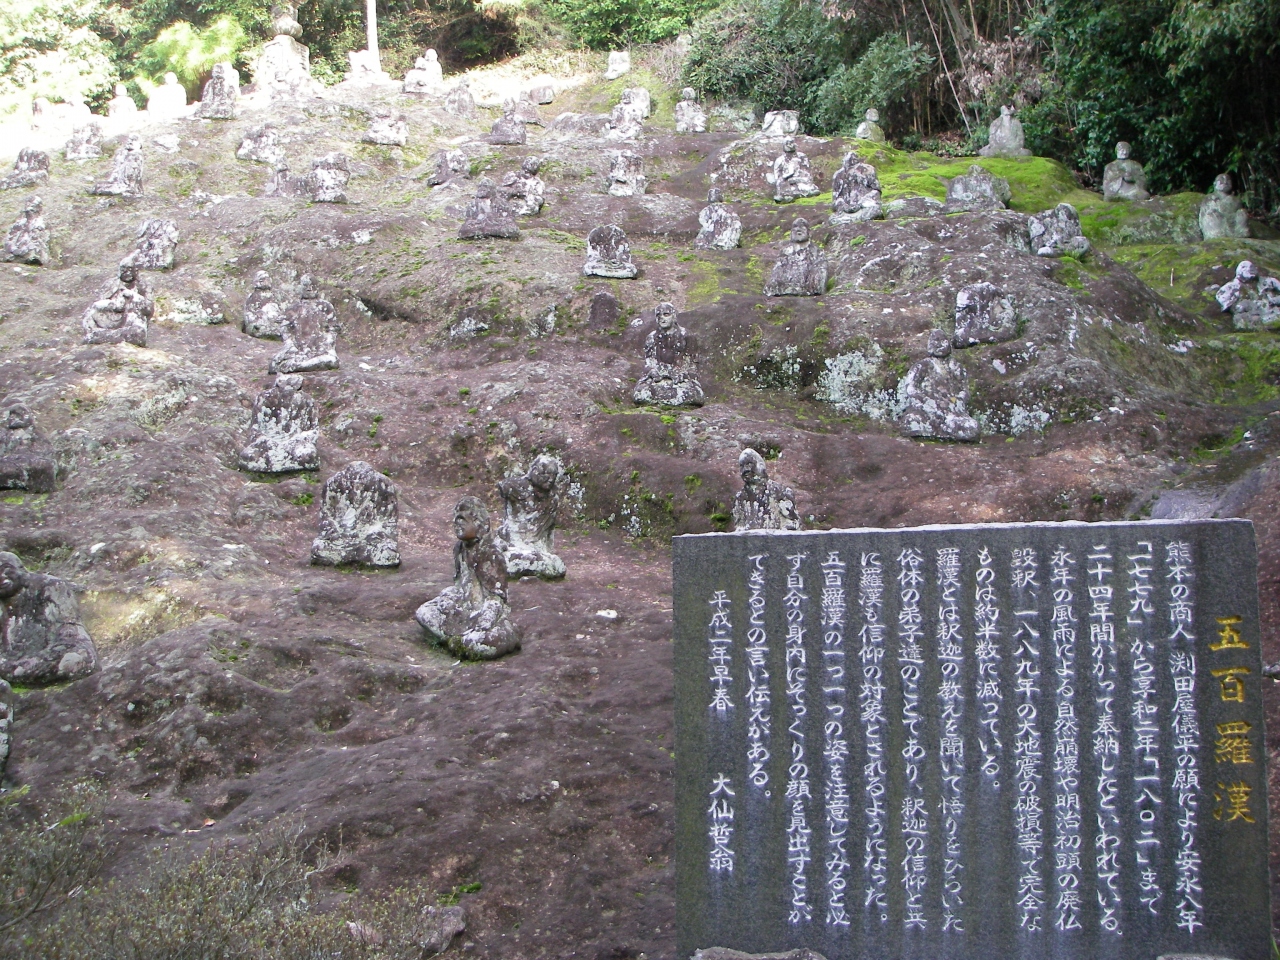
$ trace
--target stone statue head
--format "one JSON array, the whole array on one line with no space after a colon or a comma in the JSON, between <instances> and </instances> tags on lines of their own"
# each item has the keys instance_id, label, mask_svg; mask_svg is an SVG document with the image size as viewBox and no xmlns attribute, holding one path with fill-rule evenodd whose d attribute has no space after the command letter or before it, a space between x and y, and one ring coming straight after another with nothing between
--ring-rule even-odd
<instances>
[{"instance_id":1,"label":"stone statue head","mask_svg":"<svg viewBox=\"0 0 1280 960\"><path fill-rule=\"evenodd\" d=\"M121 261L118 270L118 277L124 283L131 286L136 282L138 275L138 269L131 254Z\"/></svg>"},{"instance_id":2,"label":"stone statue head","mask_svg":"<svg viewBox=\"0 0 1280 960\"><path fill-rule=\"evenodd\" d=\"M478 498L467 496L459 500L455 507L453 522L455 535L458 539L469 543L479 539L490 531L490 518L486 506Z\"/></svg>"},{"instance_id":3,"label":"stone statue head","mask_svg":"<svg viewBox=\"0 0 1280 960\"><path fill-rule=\"evenodd\" d=\"M437 51L433 48L429 48L425 51L424 58L430 62L438 61L438 56Z\"/></svg>"},{"instance_id":4,"label":"stone statue head","mask_svg":"<svg viewBox=\"0 0 1280 960\"><path fill-rule=\"evenodd\" d=\"M1013 106L1006 104L1001 106L1000 110L1002 118L1008 118L1012 116L1013 112Z\"/></svg>"},{"instance_id":5,"label":"stone statue head","mask_svg":"<svg viewBox=\"0 0 1280 960\"><path fill-rule=\"evenodd\" d=\"M940 359L949 356L952 351L951 337L943 330L932 330L929 336L927 350L929 356Z\"/></svg>"},{"instance_id":6,"label":"stone statue head","mask_svg":"<svg viewBox=\"0 0 1280 960\"><path fill-rule=\"evenodd\" d=\"M526 157L522 162L521 168L523 173L528 176L534 176L540 171L541 163L541 159L537 157Z\"/></svg>"},{"instance_id":7,"label":"stone statue head","mask_svg":"<svg viewBox=\"0 0 1280 960\"><path fill-rule=\"evenodd\" d=\"M669 331L676 325L677 315L676 309L672 303L668 302L662 302L655 308L655 319L659 328L663 331Z\"/></svg>"},{"instance_id":8,"label":"stone statue head","mask_svg":"<svg viewBox=\"0 0 1280 960\"><path fill-rule=\"evenodd\" d=\"M543 491L549 491L554 488L559 479L562 467L560 462L555 456L544 454L537 457L530 467L527 475L530 483L535 487Z\"/></svg>"},{"instance_id":9,"label":"stone statue head","mask_svg":"<svg viewBox=\"0 0 1280 960\"><path fill-rule=\"evenodd\" d=\"M794 138L790 137L784 138L783 147L784 153L791 154L795 154L797 147Z\"/></svg>"},{"instance_id":10,"label":"stone statue head","mask_svg":"<svg viewBox=\"0 0 1280 960\"><path fill-rule=\"evenodd\" d=\"M22 403L15 403L9 407L6 413L6 428L12 430L31 428L34 422L33 417L28 407Z\"/></svg>"},{"instance_id":11,"label":"stone statue head","mask_svg":"<svg viewBox=\"0 0 1280 960\"><path fill-rule=\"evenodd\" d=\"M135 135L130 135L126 141L125 146L127 151L133 153L140 152L142 144L140 136Z\"/></svg>"},{"instance_id":12,"label":"stone statue head","mask_svg":"<svg viewBox=\"0 0 1280 960\"><path fill-rule=\"evenodd\" d=\"M21 561L16 555L6 552L0 552L0 600L6 600L15 596L25 587L27 580L27 572Z\"/></svg>"},{"instance_id":13,"label":"stone statue head","mask_svg":"<svg viewBox=\"0 0 1280 960\"><path fill-rule=\"evenodd\" d=\"M740 455L738 461L741 479L747 487L754 487L767 481L768 477L766 463L762 455L752 448L745 448Z\"/></svg>"},{"instance_id":14,"label":"stone statue head","mask_svg":"<svg viewBox=\"0 0 1280 960\"><path fill-rule=\"evenodd\" d=\"M1130 158L1131 152L1131 147L1129 143L1124 141L1117 142L1115 150L1117 159L1122 160L1126 160Z\"/></svg>"},{"instance_id":15,"label":"stone statue head","mask_svg":"<svg viewBox=\"0 0 1280 960\"><path fill-rule=\"evenodd\" d=\"M630 87L622 91L619 102L628 104L632 103L634 99L634 91Z\"/></svg>"},{"instance_id":16,"label":"stone statue head","mask_svg":"<svg viewBox=\"0 0 1280 960\"><path fill-rule=\"evenodd\" d=\"M318 299L318 291L310 275L303 275L300 281L299 288L299 294L301 299L308 300Z\"/></svg>"},{"instance_id":17,"label":"stone statue head","mask_svg":"<svg viewBox=\"0 0 1280 960\"><path fill-rule=\"evenodd\" d=\"M496 187L494 181L488 177L484 177L477 184L474 196L478 199L490 199L494 196Z\"/></svg>"},{"instance_id":18,"label":"stone statue head","mask_svg":"<svg viewBox=\"0 0 1280 960\"><path fill-rule=\"evenodd\" d=\"M808 242L810 238L810 229L808 221L803 218L796 218L793 222L790 234L792 242L799 244Z\"/></svg>"},{"instance_id":19,"label":"stone statue head","mask_svg":"<svg viewBox=\"0 0 1280 960\"><path fill-rule=\"evenodd\" d=\"M122 83L118 83L114 85L114 96L117 98L128 98L128 94L126 85Z\"/></svg>"},{"instance_id":20,"label":"stone statue head","mask_svg":"<svg viewBox=\"0 0 1280 960\"><path fill-rule=\"evenodd\" d=\"M172 87L178 85L178 80L175 72L166 72L164 76L164 85Z\"/></svg>"},{"instance_id":21,"label":"stone statue head","mask_svg":"<svg viewBox=\"0 0 1280 960\"><path fill-rule=\"evenodd\" d=\"M865 113L865 120L871 123L878 123L880 119L880 116L876 108L868 108Z\"/></svg>"},{"instance_id":22,"label":"stone statue head","mask_svg":"<svg viewBox=\"0 0 1280 960\"><path fill-rule=\"evenodd\" d=\"M693 87L684 87L681 92L681 100L688 102L696 101L697 95Z\"/></svg>"},{"instance_id":23,"label":"stone statue head","mask_svg":"<svg viewBox=\"0 0 1280 960\"><path fill-rule=\"evenodd\" d=\"M303 389L304 379L301 374L277 374L274 386L279 393L283 394L286 399L290 399Z\"/></svg>"},{"instance_id":24,"label":"stone statue head","mask_svg":"<svg viewBox=\"0 0 1280 960\"><path fill-rule=\"evenodd\" d=\"M1233 182L1230 173L1224 173L1216 176L1213 187L1214 192L1223 195L1231 195L1233 192Z\"/></svg>"},{"instance_id":25,"label":"stone statue head","mask_svg":"<svg viewBox=\"0 0 1280 960\"><path fill-rule=\"evenodd\" d=\"M254 276L253 281L253 286L255 289L268 290L272 288L272 281L268 272L264 271L257 271Z\"/></svg>"},{"instance_id":26,"label":"stone statue head","mask_svg":"<svg viewBox=\"0 0 1280 960\"><path fill-rule=\"evenodd\" d=\"M1242 282L1252 282L1257 280L1259 275L1256 265L1251 260L1243 260L1237 266L1235 273L1235 278Z\"/></svg>"},{"instance_id":27,"label":"stone statue head","mask_svg":"<svg viewBox=\"0 0 1280 960\"><path fill-rule=\"evenodd\" d=\"M707 199L709 203L723 203L723 191L717 187L712 187L708 193Z\"/></svg>"}]
</instances>

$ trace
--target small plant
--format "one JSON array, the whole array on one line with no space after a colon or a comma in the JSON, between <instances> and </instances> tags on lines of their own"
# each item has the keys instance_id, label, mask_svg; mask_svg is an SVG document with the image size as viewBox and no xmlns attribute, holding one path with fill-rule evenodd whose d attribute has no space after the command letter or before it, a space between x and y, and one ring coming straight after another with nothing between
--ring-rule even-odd
<instances>
[{"instance_id":1,"label":"small plant","mask_svg":"<svg viewBox=\"0 0 1280 960\"><path fill-rule=\"evenodd\" d=\"M290 501L292 505L300 507L311 506L314 501L314 495L310 492L303 492L293 497Z\"/></svg>"}]
</instances>

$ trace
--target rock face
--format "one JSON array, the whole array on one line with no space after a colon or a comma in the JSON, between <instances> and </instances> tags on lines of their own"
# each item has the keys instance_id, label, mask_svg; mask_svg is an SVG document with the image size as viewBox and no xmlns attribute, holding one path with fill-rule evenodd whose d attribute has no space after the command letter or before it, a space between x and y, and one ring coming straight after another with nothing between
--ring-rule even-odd
<instances>
[{"instance_id":1,"label":"rock face","mask_svg":"<svg viewBox=\"0 0 1280 960\"><path fill-rule=\"evenodd\" d=\"M397 114L387 106L374 108L369 126L362 136L362 141L386 146L405 146L408 140L408 122L405 114Z\"/></svg>"},{"instance_id":2,"label":"rock face","mask_svg":"<svg viewBox=\"0 0 1280 960\"><path fill-rule=\"evenodd\" d=\"M197 116L203 119L231 120L236 116L239 97L239 72L228 62L214 64L211 78L205 85L197 112Z\"/></svg>"},{"instance_id":3,"label":"rock face","mask_svg":"<svg viewBox=\"0 0 1280 960\"><path fill-rule=\"evenodd\" d=\"M557 580L564 577L566 570L563 560L554 553L554 530L560 506L560 489L564 466L556 456L544 454L535 459L526 474L506 478L497 483L498 491L504 503L504 518L497 535L496 544L505 559L507 575L514 578L530 575L546 580Z\"/></svg>"},{"instance_id":4,"label":"rock face","mask_svg":"<svg viewBox=\"0 0 1280 960\"><path fill-rule=\"evenodd\" d=\"M1055 209L1030 218L1028 222L1028 235L1031 247L1037 256L1054 257L1067 255L1081 257L1091 252L1091 243L1083 236L1077 211L1070 203L1060 203Z\"/></svg>"},{"instance_id":5,"label":"rock face","mask_svg":"<svg viewBox=\"0 0 1280 960\"><path fill-rule=\"evenodd\" d=\"M12 684L37 685L74 681L92 673L98 669L98 657L91 638L81 621L76 593L71 583L55 577L29 572L15 554L0 551L0 677Z\"/></svg>"},{"instance_id":6,"label":"rock face","mask_svg":"<svg viewBox=\"0 0 1280 960\"><path fill-rule=\"evenodd\" d=\"M305 190L313 202L347 203L346 187L350 178L350 170L349 157L339 152L333 152L312 161L311 170L305 181Z\"/></svg>"},{"instance_id":7,"label":"rock face","mask_svg":"<svg viewBox=\"0 0 1280 960\"><path fill-rule=\"evenodd\" d=\"M851 222L861 222L882 217L881 188L874 166L860 161L856 152L850 152L844 157L841 167L832 178L832 211Z\"/></svg>"},{"instance_id":8,"label":"rock face","mask_svg":"<svg viewBox=\"0 0 1280 960\"><path fill-rule=\"evenodd\" d=\"M117 151L113 160L113 167L108 179L95 184L90 192L96 195L111 195L125 197L140 197L143 193L143 183L144 165L140 137L133 135Z\"/></svg>"},{"instance_id":9,"label":"rock face","mask_svg":"<svg viewBox=\"0 0 1280 960\"><path fill-rule=\"evenodd\" d=\"M43 205L40 196L35 196L27 203L22 213L9 229L7 233L4 246L5 260L40 265L47 263L50 259L48 231L43 216Z\"/></svg>"},{"instance_id":10,"label":"rock face","mask_svg":"<svg viewBox=\"0 0 1280 960\"><path fill-rule=\"evenodd\" d=\"M487 142L499 145L524 145L527 141L527 130L525 122L520 119L513 114L506 114L492 124Z\"/></svg>"},{"instance_id":11,"label":"rock face","mask_svg":"<svg viewBox=\"0 0 1280 960\"><path fill-rule=\"evenodd\" d=\"M464 221L458 231L459 239L497 238L517 240L520 236L513 209L503 197L499 196L493 181L487 177L481 179L477 185L474 197L466 206Z\"/></svg>"},{"instance_id":12,"label":"rock face","mask_svg":"<svg viewBox=\"0 0 1280 960\"><path fill-rule=\"evenodd\" d=\"M169 72L164 75L163 84L152 93L147 102L147 112L151 120L170 120L184 115L187 109L187 97L185 89L179 84L175 73Z\"/></svg>"},{"instance_id":13,"label":"rock face","mask_svg":"<svg viewBox=\"0 0 1280 960\"><path fill-rule=\"evenodd\" d=\"M470 161L466 153L460 150L448 150L442 149L436 153L434 170L427 176L427 183L431 186L443 185L456 177L470 177Z\"/></svg>"},{"instance_id":14,"label":"rock face","mask_svg":"<svg viewBox=\"0 0 1280 960\"><path fill-rule=\"evenodd\" d=\"M70 137L64 147L64 158L68 161L80 161L99 158L102 154L102 147L103 135L101 125L96 121L90 121L74 128Z\"/></svg>"},{"instance_id":15,"label":"rock face","mask_svg":"<svg viewBox=\"0 0 1280 960\"><path fill-rule=\"evenodd\" d=\"M571 112L565 112L558 115L547 129L549 135L560 140L569 140L581 137L595 137L606 136L611 129L611 115L607 114L584 115Z\"/></svg>"},{"instance_id":16,"label":"rock face","mask_svg":"<svg viewBox=\"0 0 1280 960\"><path fill-rule=\"evenodd\" d=\"M366 462L356 460L326 480L321 494L318 534L311 547L311 563L321 565L357 564L376 567L394 567L400 564L398 545L398 497L395 485Z\"/></svg>"},{"instance_id":17,"label":"rock face","mask_svg":"<svg viewBox=\"0 0 1280 960\"><path fill-rule=\"evenodd\" d=\"M436 50L428 48L423 56L416 59L413 69L406 73L402 91L407 94L434 94L443 89L443 74Z\"/></svg>"},{"instance_id":18,"label":"rock face","mask_svg":"<svg viewBox=\"0 0 1280 960\"><path fill-rule=\"evenodd\" d=\"M1234 279L1223 285L1214 296L1224 312L1230 312L1233 317L1233 326L1239 330L1260 330L1280 326L1280 280L1270 277L1260 277L1256 267L1250 260L1243 260L1237 266Z\"/></svg>"},{"instance_id":19,"label":"rock face","mask_svg":"<svg viewBox=\"0 0 1280 960\"><path fill-rule=\"evenodd\" d=\"M978 165L970 165L968 174L955 177L948 186L946 207L950 211L1004 209L1011 199L1011 193L1007 179L994 176Z\"/></svg>"},{"instance_id":20,"label":"rock face","mask_svg":"<svg viewBox=\"0 0 1280 960\"><path fill-rule=\"evenodd\" d=\"M154 313L154 303L150 286L127 258L119 267L118 276L105 287L102 296L87 308L82 318L85 343L96 344L129 343L139 347L146 347L150 319Z\"/></svg>"},{"instance_id":21,"label":"rock face","mask_svg":"<svg viewBox=\"0 0 1280 960\"><path fill-rule=\"evenodd\" d=\"M817 296L825 293L828 275L828 267L825 253L822 248L812 242L808 221L798 217L793 224L789 240L782 244L779 257L764 288L765 296Z\"/></svg>"},{"instance_id":22,"label":"rock face","mask_svg":"<svg viewBox=\"0 0 1280 960\"><path fill-rule=\"evenodd\" d=\"M751 447L742 451L738 461L744 488L736 494L732 511L735 532L751 530L801 530L803 525L795 507L795 495L791 488L769 479L764 457Z\"/></svg>"},{"instance_id":23,"label":"rock face","mask_svg":"<svg viewBox=\"0 0 1280 960\"><path fill-rule=\"evenodd\" d=\"M687 87L682 90L681 99L675 107L675 128L677 133L701 133L707 130L707 116L705 112L697 102L696 92L692 87Z\"/></svg>"},{"instance_id":24,"label":"rock face","mask_svg":"<svg viewBox=\"0 0 1280 960\"><path fill-rule=\"evenodd\" d=\"M797 149L794 139L788 137L783 143L783 152L774 160L771 171L766 176L767 181L774 186L774 201L780 203L787 203L803 197L816 196L820 191L814 182L810 161L807 155Z\"/></svg>"},{"instance_id":25,"label":"rock face","mask_svg":"<svg viewBox=\"0 0 1280 960\"><path fill-rule=\"evenodd\" d=\"M1004 292L991 283L984 281L961 288L957 295L955 306L955 330L952 342L955 347L963 348L979 344L1005 342L1017 336L1017 316L1012 302Z\"/></svg>"},{"instance_id":26,"label":"rock face","mask_svg":"<svg viewBox=\"0 0 1280 960\"><path fill-rule=\"evenodd\" d=\"M302 390L304 378L297 374L278 375L271 386L259 394L254 403L246 446L239 452L238 461L241 468L248 471L274 474L319 469L318 447L319 425L315 404Z\"/></svg>"},{"instance_id":27,"label":"rock face","mask_svg":"<svg viewBox=\"0 0 1280 960\"><path fill-rule=\"evenodd\" d=\"M19 152L12 172L0 181L0 189L18 189L38 185L48 180L50 168L50 158L46 152L25 146Z\"/></svg>"},{"instance_id":28,"label":"rock face","mask_svg":"<svg viewBox=\"0 0 1280 960\"><path fill-rule=\"evenodd\" d=\"M1142 165L1130 158L1131 148L1127 142L1121 141L1116 144L1116 160L1110 163L1104 168L1103 183L1103 200L1108 201L1121 200L1140 201L1150 199L1150 194L1146 187L1146 176Z\"/></svg>"},{"instance_id":29,"label":"rock face","mask_svg":"<svg viewBox=\"0 0 1280 960\"><path fill-rule=\"evenodd\" d=\"M790 137L800 133L799 112L794 110L779 110L766 113L761 126L762 135L768 137Z\"/></svg>"},{"instance_id":30,"label":"rock face","mask_svg":"<svg viewBox=\"0 0 1280 960\"><path fill-rule=\"evenodd\" d=\"M243 139L236 152L236 157L241 160L264 163L273 167L285 162L285 156L279 144L279 133L270 123L250 130Z\"/></svg>"},{"instance_id":31,"label":"rock face","mask_svg":"<svg viewBox=\"0 0 1280 960\"><path fill-rule=\"evenodd\" d=\"M444 100L443 106L446 112L467 120L475 115L475 102L469 90L469 86L466 81L462 81L448 92Z\"/></svg>"},{"instance_id":32,"label":"rock face","mask_svg":"<svg viewBox=\"0 0 1280 960\"><path fill-rule=\"evenodd\" d=\"M673 304L665 302L658 305L655 312L657 328L649 333L644 344L645 368L633 392L633 400L638 405L687 406L701 406L705 401L705 394L697 376L697 369L688 333L677 321L677 313Z\"/></svg>"},{"instance_id":33,"label":"rock face","mask_svg":"<svg viewBox=\"0 0 1280 960\"><path fill-rule=\"evenodd\" d=\"M1013 116L1013 108L1009 105L1002 105L1000 115L989 126L989 135L988 144L979 150L980 155L986 157L1014 157L1031 156L1031 151L1025 147L1025 136L1021 122Z\"/></svg>"},{"instance_id":34,"label":"rock face","mask_svg":"<svg viewBox=\"0 0 1280 960\"><path fill-rule=\"evenodd\" d=\"M874 108L869 108L864 115L864 120L860 122L855 131L855 138L879 142L886 142L885 134L879 124L880 117L878 111Z\"/></svg>"},{"instance_id":35,"label":"rock face","mask_svg":"<svg viewBox=\"0 0 1280 960\"><path fill-rule=\"evenodd\" d=\"M242 323L242 331L251 336L264 339L280 339L282 335L282 312L273 290L271 276L265 271L258 271L253 278L253 289L246 299Z\"/></svg>"},{"instance_id":36,"label":"rock face","mask_svg":"<svg viewBox=\"0 0 1280 960\"><path fill-rule=\"evenodd\" d=\"M898 385L897 395L902 412L897 420L906 436L974 442L979 437L979 424L968 414L969 378L964 368L951 354L951 340L944 331L936 330L929 336L929 356L917 361Z\"/></svg>"},{"instance_id":37,"label":"rock face","mask_svg":"<svg viewBox=\"0 0 1280 960\"><path fill-rule=\"evenodd\" d=\"M630 279L636 277L638 269L632 260L630 246L624 231L616 224L607 224L592 229L587 238L586 260L583 270L584 275L621 279Z\"/></svg>"},{"instance_id":38,"label":"rock face","mask_svg":"<svg viewBox=\"0 0 1280 960\"><path fill-rule=\"evenodd\" d=\"M509 172L503 179L500 191L501 196L510 206L515 216L536 216L544 206L545 183L538 175L542 162L536 157L526 157L522 163L520 172Z\"/></svg>"},{"instance_id":39,"label":"rock face","mask_svg":"<svg viewBox=\"0 0 1280 960\"><path fill-rule=\"evenodd\" d=\"M1201 203L1198 214L1198 221L1202 235L1205 240L1225 238L1247 238L1249 234L1248 216L1238 198L1234 195L1231 174L1224 173L1215 178L1212 192L1207 195Z\"/></svg>"},{"instance_id":40,"label":"rock face","mask_svg":"<svg viewBox=\"0 0 1280 960\"><path fill-rule=\"evenodd\" d=\"M300 299L287 307L281 325L281 332L284 345L271 361L269 373L299 373L338 369L339 363L336 353L337 317L332 304L320 296L310 276L305 274L300 281Z\"/></svg>"},{"instance_id":41,"label":"rock face","mask_svg":"<svg viewBox=\"0 0 1280 960\"><path fill-rule=\"evenodd\" d=\"M475 497L463 497L455 508L453 524L457 542L454 549L454 583L435 598L421 605L415 613L415 619L423 628L428 638L460 658L472 660L495 659L520 648L522 636L512 620L507 598L508 575L505 560L494 540L487 508Z\"/></svg>"},{"instance_id":42,"label":"rock face","mask_svg":"<svg viewBox=\"0 0 1280 960\"><path fill-rule=\"evenodd\" d=\"M107 117L115 120L125 120L136 117L138 110L136 103L129 95L125 84L119 83L114 85L114 95L107 105Z\"/></svg>"},{"instance_id":43,"label":"rock face","mask_svg":"<svg viewBox=\"0 0 1280 960\"><path fill-rule=\"evenodd\" d=\"M628 51L611 51L608 55L607 67L604 76L604 80L614 80L631 71L631 59Z\"/></svg>"},{"instance_id":44,"label":"rock face","mask_svg":"<svg viewBox=\"0 0 1280 960\"><path fill-rule=\"evenodd\" d=\"M179 238L179 231L176 221L167 219L149 219L144 221L136 237L134 251L130 254L135 268L147 270L166 270L173 267L175 260L175 253Z\"/></svg>"},{"instance_id":45,"label":"rock face","mask_svg":"<svg viewBox=\"0 0 1280 960\"><path fill-rule=\"evenodd\" d=\"M708 205L699 212L700 229L694 240L694 248L727 250L736 248L740 242L742 230L741 219L723 201L723 192L717 188L712 188L708 194Z\"/></svg>"},{"instance_id":46,"label":"rock face","mask_svg":"<svg viewBox=\"0 0 1280 960\"><path fill-rule=\"evenodd\" d=\"M635 152L623 150L611 154L610 169L607 188L609 195L619 197L629 197L645 194L648 182L643 169L643 159Z\"/></svg>"},{"instance_id":47,"label":"rock face","mask_svg":"<svg viewBox=\"0 0 1280 960\"><path fill-rule=\"evenodd\" d=\"M0 489L18 489L36 493L48 493L56 490L56 454L46 435L35 425L33 416L25 404L15 402L6 412L0 435Z\"/></svg>"},{"instance_id":48,"label":"rock face","mask_svg":"<svg viewBox=\"0 0 1280 960\"><path fill-rule=\"evenodd\" d=\"M253 65L253 77L255 90L258 95L265 94L270 101L295 101L310 97L318 97L323 91L323 86L310 74L309 49L292 35L285 33L280 33L263 46L263 51Z\"/></svg>"}]
</instances>

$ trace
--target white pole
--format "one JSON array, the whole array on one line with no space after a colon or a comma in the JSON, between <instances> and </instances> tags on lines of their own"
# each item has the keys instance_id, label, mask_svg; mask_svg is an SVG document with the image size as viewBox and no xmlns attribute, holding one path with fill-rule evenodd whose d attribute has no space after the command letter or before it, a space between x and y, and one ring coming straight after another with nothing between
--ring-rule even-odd
<instances>
[{"instance_id":1,"label":"white pole","mask_svg":"<svg viewBox=\"0 0 1280 960\"><path fill-rule=\"evenodd\" d=\"M381 70L378 42L376 15L376 0L366 0L367 22L367 47L373 67L377 70Z\"/></svg>"}]
</instances>

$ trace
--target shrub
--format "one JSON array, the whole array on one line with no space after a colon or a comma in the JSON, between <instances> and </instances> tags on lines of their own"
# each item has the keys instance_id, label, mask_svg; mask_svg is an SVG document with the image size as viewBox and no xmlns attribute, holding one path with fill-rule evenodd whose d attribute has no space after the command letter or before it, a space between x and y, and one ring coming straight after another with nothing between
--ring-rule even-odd
<instances>
[{"instance_id":1,"label":"shrub","mask_svg":"<svg viewBox=\"0 0 1280 960\"><path fill-rule=\"evenodd\" d=\"M852 133L869 107L888 113L889 108L902 100L929 72L935 58L928 54L921 43L909 44L902 36L886 33L874 40L858 60L851 64L842 64L814 91L811 115L816 125L825 131Z\"/></svg>"},{"instance_id":2,"label":"shrub","mask_svg":"<svg viewBox=\"0 0 1280 960\"><path fill-rule=\"evenodd\" d=\"M118 76L111 59L112 46L92 29L105 12L99 0L23 0L19 2L0 3L0 120L19 111L29 111L32 100L38 96L61 102L75 95L91 99L107 93Z\"/></svg>"},{"instance_id":3,"label":"shrub","mask_svg":"<svg viewBox=\"0 0 1280 960\"><path fill-rule=\"evenodd\" d=\"M184 21L177 22L165 29L139 53L136 63L139 73L158 82L166 72L174 72L189 94L199 96L201 84L217 62L234 62L247 42L247 33L235 20L225 16L217 19L207 27L201 30Z\"/></svg>"},{"instance_id":4,"label":"shrub","mask_svg":"<svg viewBox=\"0 0 1280 960\"><path fill-rule=\"evenodd\" d=\"M590 48L603 50L631 43L651 43L671 38L688 28L697 16L715 7L720 0L542 0L541 9L552 19L564 25L574 37Z\"/></svg>"}]
</instances>

